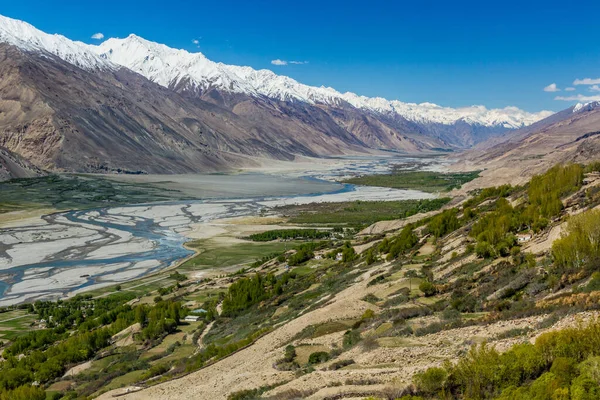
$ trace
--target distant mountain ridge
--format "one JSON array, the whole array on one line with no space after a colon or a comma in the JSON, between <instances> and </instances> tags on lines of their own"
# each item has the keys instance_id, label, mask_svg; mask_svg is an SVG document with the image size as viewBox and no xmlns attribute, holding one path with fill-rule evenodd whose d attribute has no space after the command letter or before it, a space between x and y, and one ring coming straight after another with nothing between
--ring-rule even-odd
<instances>
[{"instance_id":1,"label":"distant mountain ridge","mask_svg":"<svg viewBox=\"0 0 600 400\"><path fill-rule=\"evenodd\" d=\"M379 97L371 98L348 92L343 94L330 87L314 87L302 84L288 77L276 74L269 70L255 70L249 67L232 66L210 61L201 53L190 53L184 50L171 49L167 46L149 41L132 34L124 39L109 39L98 46L91 46L101 57L128 68L165 87L179 87L183 81L189 90L202 92L214 88L230 92L266 97L283 101L298 101L314 104L323 104L334 106L347 103L357 108L383 114L397 114L413 122L426 123L453 124L458 121L485 126L500 126L513 129L528 125L549 115L553 112L527 113L515 107L489 110L482 106L475 106L456 109L440 106L430 103L417 104L400 102L396 100L390 101Z\"/></svg>"},{"instance_id":2,"label":"distant mountain ridge","mask_svg":"<svg viewBox=\"0 0 600 400\"><path fill-rule=\"evenodd\" d=\"M261 159L293 160L298 155L314 157L371 153L383 151L418 153L447 149L463 149L516 128L521 128L549 116L550 112L529 113L514 107L490 110L482 106L453 109L429 103L415 104L338 92L331 88L309 86L273 72L213 62L200 53L189 53L131 35L124 39L109 39L97 46L69 40L64 36L47 34L22 21L0 16L0 78L11 85L0 85L0 108L11 112L0 113L0 145L42 168L88 172L177 173L221 170L256 163Z\"/></svg>"},{"instance_id":3,"label":"distant mountain ridge","mask_svg":"<svg viewBox=\"0 0 600 400\"><path fill-rule=\"evenodd\" d=\"M458 162L453 168L463 170L483 169L482 177L465 185L464 190L485 186L494 186L500 183L521 184L529 180L532 175L542 173L555 164L560 163L600 161L600 102L578 103L530 126L510 132L501 137L494 138L480 144L458 156Z\"/></svg>"}]
</instances>

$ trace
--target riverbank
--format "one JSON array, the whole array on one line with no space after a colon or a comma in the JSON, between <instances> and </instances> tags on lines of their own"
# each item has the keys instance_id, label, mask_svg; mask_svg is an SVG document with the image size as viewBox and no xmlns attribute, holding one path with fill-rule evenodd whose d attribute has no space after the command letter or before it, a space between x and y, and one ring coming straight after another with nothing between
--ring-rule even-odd
<instances>
[{"instance_id":1,"label":"riverbank","mask_svg":"<svg viewBox=\"0 0 600 400\"><path fill-rule=\"evenodd\" d=\"M416 191L346 185L320 179L310 175L299 177L269 175L254 173L243 173L231 175L149 176L128 176L110 177L108 181L119 180L121 186L139 188L149 185L155 195L163 197L170 191L184 197L207 196L202 200L185 200L137 205L124 205L43 215L33 212L21 221L12 219L0 229L0 282L1 296L0 307L43 299L57 299L88 291L111 287L167 270L194 253L183 245L191 239L205 239L208 247L218 248L227 242L235 242L235 238L228 238L213 239L223 227L211 222L225 219L260 216L276 207L297 204L355 201L391 201L435 198L433 194ZM345 169L330 173L329 179L352 170L369 168L374 165L381 169L390 161L377 159L345 164ZM240 263L233 260L228 269L237 268ZM197 227L195 235L204 237L185 237ZM95 187L108 187L86 182ZM131 192L140 199L141 193ZM243 243L235 243L239 248Z\"/></svg>"}]
</instances>

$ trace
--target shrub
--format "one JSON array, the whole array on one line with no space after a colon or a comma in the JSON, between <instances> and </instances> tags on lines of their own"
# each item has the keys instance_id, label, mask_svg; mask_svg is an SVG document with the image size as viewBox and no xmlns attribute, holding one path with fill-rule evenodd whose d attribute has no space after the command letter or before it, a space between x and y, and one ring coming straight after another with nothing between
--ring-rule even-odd
<instances>
[{"instance_id":1,"label":"shrub","mask_svg":"<svg viewBox=\"0 0 600 400\"><path fill-rule=\"evenodd\" d=\"M296 351L294 346L292 345L287 345L285 349L284 361L288 362L292 362L295 359L296 355Z\"/></svg>"},{"instance_id":2,"label":"shrub","mask_svg":"<svg viewBox=\"0 0 600 400\"><path fill-rule=\"evenodd\" d=\"M325 362L329 360L329 354L326 352L320 351L322 352L315 352L310 354L308 361L309 364L317 364Z\"/></svg>"},{"instance_id":3,"label":"shrub","mask_svg":"<svg viewBox=\"0 0 600 400\"><path fill-rule=\"evenodd\" d=\"M351 359L347 359L349 360L341 360L333 363L329 366L329 370L337 370L345 367L349 365L351 365L355 363L355 361Z\"/></svg>"},{"instance_id":4,"label":"shrub","mask_svg":"<svg viewBox=\"0 0 600 400\"><path fill-rule=\"evenodd\" d=\"M363 314L361 317L361 320L366 320L374 318L375 314L375 312L371 309L367 309Z\"/></svg>"},{"instance_id":5,"label":"shrub","mask_svg":"<svg viewBox=\"0 0 600 400\"><path fill-rule=\"evenodd\" d=\"M450 308L446 308L442 313L442 319L447 320L458 319L461 317L461 313L458 310Z\"/></svg>"},{"instance_id":6,"label":"shrub","mask_svg":"<svg viewBox=\"0 0 600 400\"><path fill-rule=\"evenodd\" d=\"M361 340L361 336L359 331L353 329L348 331L344 333L343 340L343 347L347 349L354 346L355 345Z\"/></svg>"},{"instance_id":7,"label":"shrub","mask_svg":"<svg viewBox=\"0 0 600 400\"><path fill-rule=\"evenodd\" d=\"M443 389L444 386L448 377L448 373L445 369L433 367L426 370L426 371L416 374L414 379L416 386L419 391L432 396L436 394Z\"/></svg>"},{"instance_id":8,"label":"shrub","mask_svg":"<svg viewBox=\"0 0 600 400\"><path fill-rule=\"evenodd\" d=\"M424 280L420 283L419 288L419 290L424 293L426 297L434 296L437 292L436 286L432 283L426 280Z\"/></svg>"},{"instance_id":9,"label":"shrub","mask_svg":"<svg viewBox=\"0 0 600 400\"><path fill-rule=\"evenodd\" d=\"M380 299L376 296L373 294L370 293L363 297L362 300L373 304L378 302L382 299Z\"/></svg>"}]
</instances>

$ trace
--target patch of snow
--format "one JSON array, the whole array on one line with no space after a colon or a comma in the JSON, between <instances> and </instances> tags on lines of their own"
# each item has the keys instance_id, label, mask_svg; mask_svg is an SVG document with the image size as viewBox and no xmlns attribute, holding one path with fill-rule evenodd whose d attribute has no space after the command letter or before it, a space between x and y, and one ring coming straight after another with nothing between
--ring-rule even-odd
<instances>
[{"instance_id":1,"label":"patch of snow","mask_svg":"<svg viewBox=\"0 0 600 400\"><path fill-rule=\"evenodd\" d=\"M284 101L335 106L348 105L384 116L398 116L417 123L450 125L461 122L489 127L520 128L552 115L550 111L531 113L512 107L489 109L480 105L457 108L444 107L431 103L408 103L376 97L372 98L349 92L341 93L330 87L315 87L302 84L291 78L266 69L258 70L245 66L228 65L211 61L198 51L193 53L146 40L133 34L123 39L111 38L96 46L70 40L63 36L47 34L22 21L0 16L0 42L8 43L29 51L37 51L50 53L70 63L89 70L125 67L164 87L185 89L201 93L212 88L232 93L238 93Z\"/></svg>"},{"instance_id":2,"label":"patch of snow","mask_svg":"<svg viewBox=\"0 0 600 400\"><path fill-rule=\"evenodd\" d=\"M52 35L41 31L29 24L22 21L13 19L0 15L0 42L7 43L28 51L33 51L46 52L56 56L71 64L87 70L104 69L113 69L117 67L114 64L96 54L87 44L80 42L71 40L61 35L56 34Z\"/></svg>"}]
</instances>

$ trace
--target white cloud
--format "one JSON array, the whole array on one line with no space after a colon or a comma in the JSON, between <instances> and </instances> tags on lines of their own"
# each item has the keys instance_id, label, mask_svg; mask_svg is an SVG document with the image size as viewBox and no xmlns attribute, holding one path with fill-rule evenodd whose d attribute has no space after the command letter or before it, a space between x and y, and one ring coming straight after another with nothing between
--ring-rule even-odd
<instances>
[{"instance_id":1,"label":"white cloud","mask_svg":"<svg viewBox=\"0 0 600 400\"><path fill-rule=\"evenodd\" d=\"M600 84L600 78L595 79L591 78L585 78L583 79L576 79L573 83L573 85L593 85Z\"/></svg>"},{"instance_id":2,"label":"white cloud","mask_svg":"<svg viewBox=\"0 0 600 400\"><path fill-rule=\"evenodd\" d=\"M567 87L563 90L568 91L574 91L577 89L573 87Z\"/></svg>"},{"instance_id":3,"label":"white cloud","mask_svg":"<svg viewBox=\"0 0 600 400\"><path fill-rule=\"evenodd\" d=\"M100 40L104 39L104 34L99 32L94 34L91 37L91 39Z\"/></svg>"},{"instance_id":4,"label":"white cloud","mask_svg":"<svg viewBox=\"0 0 600 400\"><path fill-rule=\"evenodd\" d=\"M598 85L594 85L590 87L589 90L593 92L600 92L600 86Z\"/></svg>"},{"instance_id":5,"label":"white cloud","mask_svg":"<svg viewBox=\"0 0 600 400\"><path fill-rule=\"evenodd\" d=\"M547 92L556 92L560 91L559 87L558 89L556 83L553 83L543 88L544 91Z\"/></svg>"},{"instance_id":6,"label":"white cloud","mask_svg":"<svg viewBox=\"0 0 600 400\"><path fill-rule=\"evenodd\" d=\"M557 96L556 95L555 100L568 101L579 101L583 102L596 101L600 101L600 95L594 96L585 96L581 94L577 94L579 95L567 96Z\"/></svg>"},{"instance_id":7,"label":"white cloud","mask_svg":"<svg viewBox=\"0 0 600 400\"><path fill-rule=\"evenodd\" d=\"M308 64L310 62L306 61L290 61L278 59L276 59L271 61L271 64L279 66L285 66L289 64L300 65Z\"/></svg>"},{"instance_id":8,"label":"white cloud","mask_svg":"<svg viewBox=\"0 0 600 400\"><path fill-rule=\"evenodd\" d=\"M193 39L192 42L193 44L198 45L199 44L199 40L197 39Z\"/></svg>"}]
</instances>

